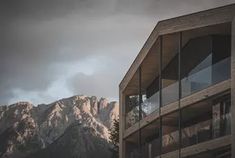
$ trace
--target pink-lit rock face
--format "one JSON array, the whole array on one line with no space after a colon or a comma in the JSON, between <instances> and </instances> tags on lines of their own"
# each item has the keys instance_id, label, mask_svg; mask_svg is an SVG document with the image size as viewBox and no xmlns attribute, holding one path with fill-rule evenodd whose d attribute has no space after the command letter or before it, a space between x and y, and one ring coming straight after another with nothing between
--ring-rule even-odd
<instances>
[{"instance_id":1,"label":"pink-lit rock face","mask_svg":"<svg viewBox=\"0 0 235 158\"><path fill-rule=\"evenodd\" d=\"M118 118L118 102L110 102L104 98L99 99L94 96L90 97L84 96L74 96L70 98L65 98L47 105L43 104L35 106L27 102L21 102L7 106L0 106L0 142L5 148L0 150L0 157L4 155L11 157L23 157L36 151L46 148L68 132L75 126L88 129L87 135L88 134L93 136L89 136L89 140L96 139L96 141L100 139L108 144L109 133L108 129L112 126L112 120ZM81 141L86 139L86 133L78 133L85 131L79 128L77 129L78 135L82 135L84 139L77 141L81 144L85 143ZM86 151L86 146L76 146L81 150ZM90 144L89 150L96 145ZM108 145L104 145L108 152Z\"/></svg>"}]
</instances>

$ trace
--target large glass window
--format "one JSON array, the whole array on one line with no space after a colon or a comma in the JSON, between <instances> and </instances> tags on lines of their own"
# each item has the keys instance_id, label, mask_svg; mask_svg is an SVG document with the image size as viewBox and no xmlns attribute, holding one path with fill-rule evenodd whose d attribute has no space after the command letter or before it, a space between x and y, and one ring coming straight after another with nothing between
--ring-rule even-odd
<instances>
[{"instance_id":1,"label":"large glass window","mask_svg":"<svg viewBox=\"0 0 235 158\"><path fill-rule=\"evenodd\" d=\"M126 115L126 128L128 128L135 124L138 120L139 122L139 95L130 95L132 96L127 96L126 99L127 112Z\"/></svg>"},{"instance_id":2,"label":"large glass window","mask_svg":"<svg viewBox=\"0 0 235 158\"><path fill-rule=\"evenodd\" d=\"M196 104L183 109L182 112L182 130L181 128L182 136L182 147L186 147L195 144L206 141L223 136L228 135L231 133L231 120L230 122L231 115L230 110L231 106L230 99L230 95L226 95L215 99L211 99L200 102Z\"/></svg>"},{"instance_id":3,"label":"large glass window","mask_svg":"<svg viewBox=\"0 0 235 158\"><path fill-rule=\"evenodd\" d=\"M178 100L179 98L179 84L178 80L179 76L178 66L179 64L179 43L180 35L179 33L175 33L175 34L164 35L162 38L162 77L161 81L162 85L162 104L163 106L170 103Z\"/></svg>"},{"instance_id":4,"label":"large glass window","mask_svg":"<svg viewBox=\"0 0 235 158\"><path fill-rule=\"evenodd\" d=\"M139 88L139 71L137 71L124 92L125 98L125 127L128 128L130 127L140 120L139 113L140 115L140 110L139 105L140 107Z\"/></svg>"},{"instance_id":5,"label":"large glass window","mask_svg":"<svg viewBox=\"0 0 235 158\"><path fill-rule=\"evenodd\" d=\"M211 127L212 123L212 106L210 101L204 101L192 106L186 108L182 110L182 120L181 118L182 125L181 123L182 130L181 128L182 136L182 147L186 147L195 144L205 141L210 140L212 137L212 131Z\"/></svg>"},{"instance_id":6,"label":"large glass window","mask_svg":"<svg viewBox=\"0 0 235 158\"><path fill-rule=\"evenodd\" d=\"M140 142L139 131L136 132L131 135L126 139L125 140L125 158L140 158L141 153L140 150Z\"/></svg>"},{"instance_id":7,"label":"large glass window","mask_svg":"<svg viewBox=\"0 0 235 158\"><path fill-rule=\"evenodd\" d=\"M231 95L225 95L225 96L217 98L218 99L213 100L212 105L213 105L212 110L212 122L213 138L222 137L220 136L230 135L231 133Z\"/></svg>"},{"instance_id":8,"label":"large glass window","mask_svg":"<svg viewBox=\"0 0 235 158\"><path fill-rule=\"evenodd\" d=\"M142 157L145 158L154 158L160 155L160 146L161 148L160 141L160 122L161 121L157 120L152 123L151 123L142 129L141 130L141 140L142 146L141 144L142 153Z\"/></svg>"},{"instance_id":9,"label":"large glass window","mask_svg":"<svg viewBox=\"0 0 235 158\"><path fill-rule=\"evenodd\" d=\"M181 89L182 97L184 97L212 85L230 78L230 74L231 68L230 69L231 43L231 39L230 24L223 24L182 32L182 39L181 64Z\"/></svg>"},{"instance_id":10,"label":"large glass window","mask_svg":"<svg viewBox=\"0 0 235 158\"><path fill-rule=\"evenodd\" d=\"M175 112L162 117L162 154L164 154L178 149L179 145L179 112Z\"/></svg>"},{"instance_id":11,"label":"large glass window","mask_svg":"<svg viewBox=\"0 0 235 158\"><path fill-rule=\"evenodd\" d=\"M151 113L159 110L160 102L160 91L159 87L160 79L159 81L160 61L160 43L158 39L157 42L155 42L153 46L150 50L148 54L144 60L141 65L141 87L142 101L141 105L142 109L142 116L143 118L150 114Z\"/></svg>"}]
</instances>

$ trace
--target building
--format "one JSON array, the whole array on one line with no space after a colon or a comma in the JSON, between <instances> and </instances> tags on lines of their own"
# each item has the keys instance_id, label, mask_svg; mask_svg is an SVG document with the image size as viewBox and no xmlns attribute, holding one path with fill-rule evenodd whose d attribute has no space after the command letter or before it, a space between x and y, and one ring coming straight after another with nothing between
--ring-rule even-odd
<instances>
[{"instance_id":1,"label":"building","mask_svg":"<svg viewBox=\"0 0 235 158\"><path fill-rule=\"evenodd\" d=\"M235 119L230 119L235 117L235 4L178 17L161 21L156 26L128 71L119 86L120 92L120 158L194 158L235 158Z\"/></svg>"}]
</instances>

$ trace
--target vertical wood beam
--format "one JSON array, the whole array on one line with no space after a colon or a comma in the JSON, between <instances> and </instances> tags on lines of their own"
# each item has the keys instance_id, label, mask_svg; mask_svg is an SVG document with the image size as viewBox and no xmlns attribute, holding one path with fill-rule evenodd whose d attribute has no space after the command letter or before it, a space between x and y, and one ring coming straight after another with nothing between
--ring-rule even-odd
<instances>
[{"instance_id":1,"label":"vertical wood beam","mask_svg":"<svg viewBox=\"0 0 235 158\"><path fill-rule=\"evenodd\" d=\"M139 84L138 86L139 90L139 113L138 132L139 142L138 140L139 146L139 157L141 158L142 156L142 150L141 152L142 144L141 133L140 124L140 120L142 120L142 109L141 105L143 101L142 96L142 74L141 65L138 70L138 74L139 78L138 76Z\"/></svg>"},{"instance_id":2,"label":"vertical wood beam","mask_svg":"<svg viewBox=\"0 0 235 158\"><path fill-rule=\"evenodd\" d=\"M122 100L122 93L119 89L119 158L124 158L122 154L123 152L122 147L123 149L123 131L124 133L123 125L123 121L124 117L123 114L122 110L123 112L123 108L122 105L123 107Z\"/></svg>"},{"instance_id":3,"label":"vertical wood beam","mask_svg":"<svg viewBox=\"0 0 235 158\"><path fill-rule=\"evenodd\" d=\"M179 123L178 128L179 126L178 132L179 130L179 158L181 157L181 153L182 141L181 142L182 138L182 133L181 135L182 131L181 133L182 123L181 124L182 116L182 112L180 103L181 95L181 60L182 44L182 32L180 32L179 35L179 47L178 62L179 62L178 65L178 71L179 75L178 73L179 91L179 117L178 119Z\"/></svg>"},{"instance_id":4,"label":"vertical wood beam","mask_svg":"<svg viewBox=\"0 0 235 158\"><path fill-rule=\"evenodd\" d=\"M232 142L231 140L232 145L231 154L232 152L232 157L235 157L235 18L234 16L232 23L232 27L230 28L232 28L231 32L232 30L231 46L232 50L231 48L231 111L232 117L231 121L232 129L231 134L232 132Z\"/></svg>"},{"instance_id":5,"label":"vertical wood beam","mask_svg":"<svg viewBox=\"0 0 235 158\"><path fill-rule=\"evenodd\" d=\"M125 97L122 92L123 91L119 91L119 158L125 158L125 143L123 139L125 128Z\"/></svg>"},{"instance_id":6,"label":"vertical wood beam","mask_svg":"<svg viewBox=\"0 0 235 158\"><path fill-rule=\"evenodd\" d=\"M163 38L164 37L160 36L160 61L159 70L160 68L159 75L159 93L160 91L159 95L160 93L159 103L160 101L159 105L160 103L159 110L159 117L161 113L162 101L162 79L161 81L162 77L162 48L163 44L162 40L163 42ZM161 158L162 150L162 117L160 117L160 126L159 130L160 142L160 156Z\"/></svg>"}]
</instances>

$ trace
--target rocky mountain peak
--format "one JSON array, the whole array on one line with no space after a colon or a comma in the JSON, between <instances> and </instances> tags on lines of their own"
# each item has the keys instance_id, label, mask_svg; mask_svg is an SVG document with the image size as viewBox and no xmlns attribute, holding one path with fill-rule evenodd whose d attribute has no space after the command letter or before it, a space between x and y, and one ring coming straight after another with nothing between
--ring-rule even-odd
<instances>
[{"instance_id":1,"label":"rocky mountain peak","mask_svg":"<svg viewBox=\"0 0 235 158\"><path fill-rule=\"evenodd\" d=\"M82 95L79 95L68 98L65 98L54 102L50 104L42 104L35 106L28 102L20 102L7 106L0 106L0 157L4 155L10 157L22 157L40 150L45 149L49 146L53 144L56 140L63 136L72 126L77 125L83 127L89 127L88 129L92 131L98 138L108 142L109 133L108 130L112 124L112 120L118 117L118 102L109 102L107 99L103 98L98 99L97 97L93 96L90 97ZM23 151L25 148L29 148L28 152ZM82 129L77 131L83 131Z\"/></svg>"}]
</instances>

